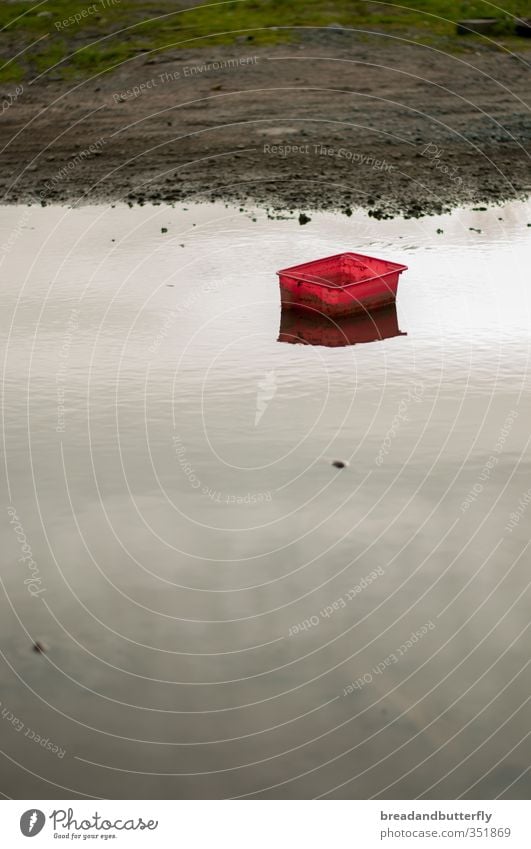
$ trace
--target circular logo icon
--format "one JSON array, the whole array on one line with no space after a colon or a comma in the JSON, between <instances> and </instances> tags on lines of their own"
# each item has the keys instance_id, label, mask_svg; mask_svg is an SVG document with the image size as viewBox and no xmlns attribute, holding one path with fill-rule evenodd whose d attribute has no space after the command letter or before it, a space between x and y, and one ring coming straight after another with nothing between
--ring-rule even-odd
<instances>
[{"instance_id":1,"label":"circular logo icon","mask_svg":"<svg viewBox=\"0 0 531 849\"><path fill-rule=\"evenodd\" d=\"M45 824L46 818L44 813L37 809L31 809L23 813L20 819L20 828L23 835L27 837L33 837L40 833Z\"/></svg>"}]
</instances>

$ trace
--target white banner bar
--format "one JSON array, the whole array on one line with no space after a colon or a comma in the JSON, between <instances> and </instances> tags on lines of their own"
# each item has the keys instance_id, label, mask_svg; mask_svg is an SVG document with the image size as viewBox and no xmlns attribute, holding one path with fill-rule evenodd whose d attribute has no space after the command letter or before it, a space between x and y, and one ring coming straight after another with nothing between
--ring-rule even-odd
<instances>
[{"instance_id":1,"label":"white banner bar","mask_svg":"<svg viewBox=\"0 0 531 849\"><path fill-rule=\"evenodd\" d=\"M347 801L160 801L156 800L104 801L9 801L0 802L1 845L9 848L23 846L44 847L77 844L102 846L185 847L191 849L321 849L352 847L419 847L496 847L526 849L530 846L527 803L518 801ZM27 843L35 837L35 844Z\"/></svg>"}]
</instances>

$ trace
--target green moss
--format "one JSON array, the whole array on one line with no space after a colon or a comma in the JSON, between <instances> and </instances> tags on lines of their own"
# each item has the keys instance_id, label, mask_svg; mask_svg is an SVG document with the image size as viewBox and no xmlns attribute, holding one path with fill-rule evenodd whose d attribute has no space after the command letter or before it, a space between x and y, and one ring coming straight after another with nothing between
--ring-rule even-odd
<instances>
[{"instance_id":1,"label":"green moss","mask_svg":"<svg viewBox=\"0 0 531 849\"><path fill-rule=\"evenodd\" d=\"M455 22L462 17L499 17L496 39L503 47L523 43L512 35L514 15L525 16L529 0L504 0L504 11L482 0L412 0L402 6L370 0L243 0L200 8L187 8L182 0L158 0L151 12L144 0L48 0L35 8L33 2L0 3L0 27L3 31L0 62L0 81L28 79L53 67L53 75L82 78L111 69L142 51L160 51L182 47L211 47L217 45L246 44L259 46L298 40L302 28L323 27L336 23L359 30L401 36L457 52L480 42L495 49L492 40L473 35L461 39L455 35ZM28 47L16 63L4 64L24 47Z\"/></svg>"}]
</instances>

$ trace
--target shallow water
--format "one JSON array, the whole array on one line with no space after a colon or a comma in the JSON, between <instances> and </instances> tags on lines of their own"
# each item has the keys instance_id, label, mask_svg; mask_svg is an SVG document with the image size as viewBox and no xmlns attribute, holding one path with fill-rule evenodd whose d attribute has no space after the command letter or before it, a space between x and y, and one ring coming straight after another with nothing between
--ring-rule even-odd
<instances>
[{"instance_id":1,"label":"shallow water","mask_svg":"<svg viewBox=\"0 0 531 849\"><path fill-rule=\"evenodd\" d=\"M503 208L409 221L313 214L308 225L214 205L184 208L6 208L0 209L1 329L5 344L3 407L5 478L0 615L2 794L18 798L110 797L451 798L529 798L529 758L529 489L531 204L516 203ZM281 342L277 268L347 249L392 259L410 266L400 281L394 331L381 341L335 347ZM293 334L293 317L284 315L281 339ZM45 655L30 650L35 638L48 645ZM59 747L58 753L39 744L36 733ZM313 327L305 341L318 342L320 330Z\"/></svg>"}]
</instances>

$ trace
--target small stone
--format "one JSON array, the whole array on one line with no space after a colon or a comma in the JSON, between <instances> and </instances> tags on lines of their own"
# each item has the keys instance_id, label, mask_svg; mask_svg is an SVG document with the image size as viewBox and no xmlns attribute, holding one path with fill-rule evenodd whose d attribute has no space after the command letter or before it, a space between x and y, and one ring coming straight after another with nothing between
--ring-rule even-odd
<instances>
[{"instance_id":1,"label":"small stone","mask_svg":"<svg viewBox=\"0 0 531 849\"><path fill-rule=\"evenodd\" d=\"M299 216L298 220L300 225L304 225L311 221L311 218L309 217L304 213L300 213Z\"/></svg>"},{"instance_id":2,"label":"small stone","mask_svg":"<svg viewBox=\"0 0 531 849\"><path fill-rule=\"evenodd\" d=\"M168 231L167 228L163 227L161 229L161 233L166 233Z\"/></svg>"},{"instance_id":3,"label":"small stone","mask_svg":"<svg viewBox=\"0 0 531 849\"><path fill-rule=\"evenodd\" d=\"M344 461L339 460L335 460L332 462L332 466L339 469L343 469L343 468L347 467L348 463Z\"/></svg>"},{"instance_id":4,"label":"small stone","mask_svg":"<svg viewBox=\"0 0 531 849\"><path fill-rule=\"evenodd\" d=\"M443 229L439 228L437 228L437 234L442 234L444 232Z\"/></svg>"}]
</instances>

